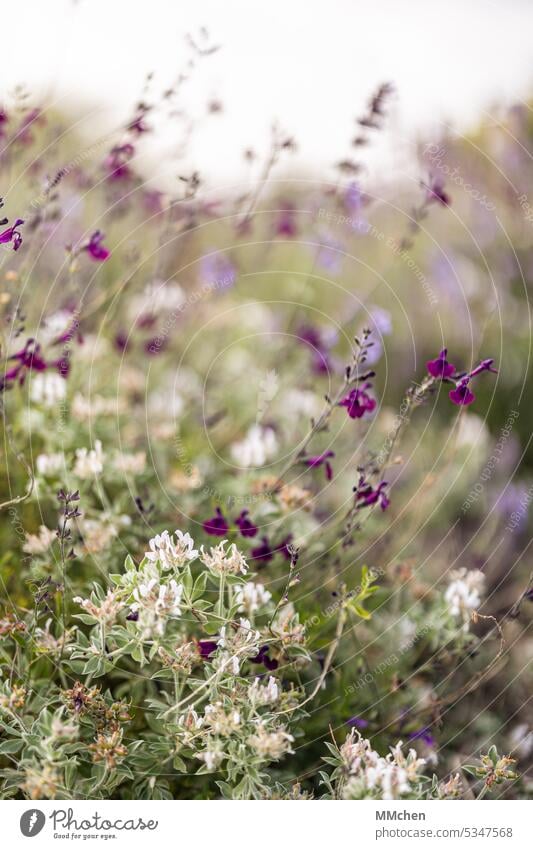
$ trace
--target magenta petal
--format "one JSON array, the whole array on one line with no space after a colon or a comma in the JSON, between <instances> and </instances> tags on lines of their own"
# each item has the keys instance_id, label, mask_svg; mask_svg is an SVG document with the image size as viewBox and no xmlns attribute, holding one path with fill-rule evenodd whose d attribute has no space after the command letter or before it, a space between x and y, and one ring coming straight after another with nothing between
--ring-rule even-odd
<instances>
[{"instance_id":1,"label":"magenta petal","mask_svg":"<svg viewBox=\"0 0 533 849\"><path fill-rule=\"evenodd\" d=\"M468 406L475 400L475 396L468 387L468 384L459 384L457 387L449 392L449 399L455 404L461 406Z\"/></svg>"}]
</instances>

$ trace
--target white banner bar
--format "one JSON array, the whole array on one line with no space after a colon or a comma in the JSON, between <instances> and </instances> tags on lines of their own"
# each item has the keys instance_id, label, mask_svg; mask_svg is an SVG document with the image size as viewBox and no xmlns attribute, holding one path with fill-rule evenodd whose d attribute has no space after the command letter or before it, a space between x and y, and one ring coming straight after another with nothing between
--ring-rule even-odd
<instances>
[{"instance_id":1,"label":"white banner bar","mask_svg":"<svg viewBox=\"0 0 533 849\"><path fill-rule=\"evenodd\" d=\"M67 845L117 846L132 849L155 846L160 849L187 845L193 849L202 849L211 846L215 849L268 849L298 846L307 849L335 849L339 847L390 847L437 846L448 847L519 847L523 849L532 845L532 827L533 801L482 801L382 802L361 801L345 802L307 801L240 802L220 801L80 801L66 802L44 801L5 801L0 803L1 834L0 843L2 849L29 845L37 849Z\"/></svg>"}]
</instances>

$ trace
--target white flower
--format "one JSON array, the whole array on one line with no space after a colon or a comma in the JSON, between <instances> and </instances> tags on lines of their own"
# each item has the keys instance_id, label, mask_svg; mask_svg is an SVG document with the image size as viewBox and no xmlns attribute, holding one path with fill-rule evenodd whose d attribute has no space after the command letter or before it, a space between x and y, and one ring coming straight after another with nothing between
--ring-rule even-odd
<instances>
[{"instance_id":1,"label":"white flower","mask_svg":"<svg viewBox=\"0 0 533 849\"><path fill-rule=\"evenodd\" d=\"M232 458L242 467L249 468L262 466L277 453L278 445L275 433L272 428L264 428L254 423L250 428L242 441L233 444L231 451Z\"/></svg>"},{"instance_id":2,"label":"white flower","mask_svg":"<svg viewBox=\"0 0 533 849\"><path fill-rule=\"evenodd\" d=\"M175 531L176 540L166 529L161 535L157 535L149 541L149 551L145 552L145 557L153 563L159 562L163 570L168 570L182 566L198 557L199 552L194 549L194 541L188 533L183 534L179 529Z\"/></svg>"},{"instance_id":3,"label":"white flower","mask_svg":"<svg viewBox=\"0 0 533 849\"><path fill-rule=\"evenodd\" d=\"M243 585L239 586L236 592L236 601L242 611L249 615L257 611L271 599L271 593L265 589L261 583L247 582Z\"/></svg>"},{"instance_id":4,"label":"white flower","mask_svg":"<svg viewBox=\"0 0 533 849\"><path fill-rule=\"evenodd\" d=\"M96 519L88 519L82 518L79 523L79 526L82 534L85 551L91 554L96 554L106 549L111 541L117 534L117 530L113 525L102 522Z\"/></svg>"},{"instance_id":5,"label":"white flower","mask_svg":"<svg viewBox=\"0 0 533 849\"><path fill-rule=\"evenodd\" d=\"M279 690L278 685L274 677L270 676L267 684L260 683L260 678L258 677L254 680L253 684L248 687L248 698L254 706L260 706L275 703L279 697Z\"/></svg>"},{"instance_id":6,"label":"white flower","mask_svg":"<svg viewBox=\"0 0 533 849\"><path fill-rule=\"evenodd\" d=\"M100 440L95 441L94 449L81 448L76 450L76 460L74 468L74 474L81 479L87 479L95 475L99 475L103 470L103 465L104 457L102 449L102 444Z\"/></svg>"},{"instance_id":7,"label":"white flower","mask_svg":"<svg viewBox=\"0 0 533 849\"><path fill-rule=\"evenodd\" d=\"M130 605L131 612L138 614L137 625L143 634L143 638L148 638L154 635L161 636L165 633L167 620L171 618L179 618L181 614L180 604L184 586L178 584L172 579L166 584L160 584L158 578L145 572L145 581L137 585L133 591L134 603Z\"/></svg>"},{"instance_id":8,"label":"white flower","mask_svg":"<svg viewBox=\"0 0 533 849\"><path fill-rule=\"evenodd\" d=\"M23 551L30 554L42 554L46 552L57 537L56 532L47 528L46 526L41 525L39 529L39 535L25 534L25 542L23 546Z\"/></svg>"},{"instance_id":9,"label":"white flower","mask_svg":"<svg viewBox=\"0 0 533 849\"><path fill-rule=\"evenodd\" d=\"M144 472L146 464L146 455L144 451L133 454L121 453L116 457L113 464L116 470L125 474L130 474L134 475L141 474Z\"/></svg>"},{"instance_id":10,"label":"white flower","mask_svg":"<svg viewBox=\"0 0 533 849\"><path fill-rule=\"evenodd\" d=\"M101 416L111 416L123 411L123 401L119 398L106 398L99 395L95 395L87 398L78 392L73 399L71 407L71 413L73 417L79 421L86 422Z\"/></svg>"},{"instance_id":11,"label":"white flower","mask_svg":"<svg viewBox=\"0 0 533 849\"><path fill-rule=\"evenodd\" d=\"M240 715L237 710L231 710L227 713L220 702L207 705L204 712L204 719L205 723L214 734L221 736L228 736L239 729L241 721Z\"/></svg>"},{"instance_id":12,"label":"white flower","mask_svg":"<svg viewBox=\"0 0 533 849\"><path fill-rule=\"evenodd\" d=\"M76 316L71 311L61 309L47 316L39 330L39 340L42 344L46 345L54 341L71 328L75 329Z\"/></svg>"},{"instance_id":13,"label":"white flower","mask_svg":"<svg viewBox=\"0 0 533 849\"><path fill-rule=\"evenodd\" d=\"M279 728L274 731L269 732L262 723L257 726L256 733L252 735L247 739L247 743L261 756L273 760L277 760L287 753L292 753L291 744L294 740L293 736L286 732L283 727Z\"/></svg>"},{"instance_id":14,"label":"white flower","mask_svg":"<svg viewBox=\"0 0 533 849\"><path fill-rule=\"evenodd\" d=\"M64 455L60 453L56 453L52 454L41 454L36 457L36 468L38 474L44 477L52 477L64 467Z\"/></svg>"},{"instance_id":15,"label":"white flower","mask_svg":"<svg viewBox=\"0 0 533 849\"><path fill-rule=\"evenodd\" d=\"M54 407L64 399L66 395L66 381L59 374L46 372L47 373L39 373L32 379L30 393L32 401L45 407L50 408Z\"/></svg>"},{"instance_id":16,"label":"white flower","mask_svg":"<svg viewBox=\"0 0 533 849\"><path fill-rule=\"evenodd\" d=\"M400 741L385 758L373 750L369 741L365 739L354 729L340 748L340 752L345 768L351 776L344 789L343 796L349 799L369 797L387 800L396 799L413 792L419 779L419 771L425 763L424 759L418 757L415 749L410 749L407 757L403 753Z\"/></svg>"},{"instance_id":17,"label":"white flower","mask_svg":"<svg viewBox=\"0 0 533 849\"><path fill-rule=\"evenodd\" d=\"M461 569L452 571L450 575L450 583L445 593L444 597L449 607L450 615L462 618L467 630L472 611L477 610L481 603L481 595L484 589L485 577L480 570L468 570L463 567Z\"/></svg>"},{"instance_id":18,"label":"white flower","mask_svg":"<svg viewBox=\"0 0 533 849\"><path fill-rule=\"evenodd\" d=\"M218 744L214 744L204 751L196 754L195 757L203 761L210 772L214 771L220 764L224 757L224 752L219 748Z\"/></svg>"},{"instance_id":19,"label":"white flower","mask_svg":"<svg viewBox=\"0 0 533 849\"><path fill-rule=\"evenodd\" d=\"M225 651L217 655L216 664L227 670L230 669L235 676L239 674L241 661L248 657L257 655L259 648L260 633L251 627L249 620L241 618L238 627L222 625L217 645Z\"/></svg>"},{"instance_id":20,"label":"white flower","mask_svg":"<svg viewBox=\"0 0 533 849\"><path fill-rule=\"evenodd\" d=\"M203 545L200 550L200 554L202 561L210 571L218 575L225 574L229 574L236 575L240 573L247 574L247 564L245 558L238 550L234 542L226 552L227 540L223 540L215 547L211 547L210 552L205 552Z\"/></svg>"},{"instance_id":21,"label":"white flower","mask_svg":"<svg viewBox=\"0 0 533 849\"><path fill-rule=\"evenodd\" d=\"M109 624L114 623L120 610L125 606L124 602L118 600L116 594L110 589L108 589L106 596L98 605L90 599L84 599L78 596L74 597L73 601L78 604L92 616L99 621Z\"/></svg>"}]
</instances>

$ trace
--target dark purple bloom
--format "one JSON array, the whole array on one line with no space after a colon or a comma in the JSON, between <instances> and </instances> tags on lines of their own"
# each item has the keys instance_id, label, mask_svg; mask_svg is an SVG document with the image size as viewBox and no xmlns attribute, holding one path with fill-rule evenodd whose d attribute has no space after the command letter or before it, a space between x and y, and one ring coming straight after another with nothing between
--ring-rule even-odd
<instances>
[{"instance_id":1,"label":"dark purple bloom","mask_svg":"<svg viewBox=\"0 0 533 849\"><path fill-rule=\"evenodd\" d=\"M365 413L371 413L376 407L376 400L370 397L366 390L371 388L371 384L367 383L361 388L354 388L339 404L339 406L346 407L348 414L352 419L357 418L362 418Z\"/></svg>"},{"instance_id":2,"label":"dark purple bloom","mask_svg":"<svg viewBox=\"0 0 533 849\"><path fill-rule=\"evenodd\" d=\"M328 451L318 455L309 457L304 460L305 465L311 468L317 468L324 465L327 481L332 480L333 474L333 470L329 459L335 456L334 451Z\"/></svg>"},{"instance_id":3,"label":"dark purple bloom","mask_svg":"<svg viewBox=\"0 0 533 849\"><path fill-rule=\"evenodd\" d=\"M257 655L250 659L252 663L263 664L268 671L272 671L278 668L279 664L277 660L270 658L269 653L269 649L268 645L263 645L260 649Z\"/></svg>"},{"instance_id":4,"label":"dark purple bloom","mask_svg":"<svg viewBox=\"0 0 533 849\"><path fill-rule=\"evenodd\" d=\"M121 352L125 352L128 347L128 338L127 334L123 331L119 331L115 336L114 340L114 344L117 350Z\"/></svg>"},{"instance_id":5,"label":"dark purple bloom","mask_svg":"<svg viewBox=\"0 0 533 849\"><path fill-rule=\"evenodd\" d=\"M461 406L468 406L475 400L475 396L468 386L468 378L465 378L458 382L457 387L449 392L449 399L455 404Z\"/></svg>"},{"instance_id":6,"label":"dark purple bloom","mask_svg":"<svg viewBox=\"0 0 533 849\"><path fill-rule=\"evenodd\" d=\"M131 175L131 171L129 163L135 152L134 146L130 143L126 143L112 148L110 153L105 162L105 166L109 173L110 180L127 180Z\"/></svg>"},{"instance_id":7,"label":"dark purple bloom","mask_svg":"<svg viewBox=\"0 0 533 849\"><path fill-rule=\"evenodd\" d=\"M3 107L0 107L0 138L5 137L5 132L4 125L8 123L9 119L8 115Z\"/></svg>"},{"instance_id":8,"label":"dark purple bloom","mask_svg":"<svg viewBox=\"0 0 533 849\"><path fill-rule=\"evenodd\" d=\"M258 532L258 527L248 518L249 512L248 510L243 510L239 516L235 519L235 523L239 528L240 532L243 537L254 537Z\"/></svg>"},{"instance_id":9,"label":"dark purple bloom","mask_svg":"<svg viewBox=\"0 0 533 849\"><path fill-rule=\"evenodd\" d=\"M303 342L307 343L312 350L312 369L315 374L323 374L328 373L331 369L331 363L329 351L336 338L327 339L321 331L310 325L305 325L297 333L298 338Z\"/></svg>"},{"instance_id":10,"label":"dark purple bloom","mask_svg":"<svg viewBox=\"0 0 533 849\"><path fill-rule=\"evenodd\" d=\"M430 375L435 378L447 378L454 374L456 370L454 366L447 361L447 347L440 352L439 356L435 359L427 362L427 368Z\"/></svg>"},{"instance_id":11,"label":"dark purple bloom","mask_svg":"<svg viewBox=\"0 0 533 849\"><path fill-rule=\"evenodd\" d=\"M21 385L24 383L27 372L32 371L42 372L50 368L57 368L64 378L67 376L69 369L68 361L61 359L53 361L47 362L42 354L40 345L33 338L29 338L22 349L9 357L9 361L15 361L15 365L8 369L0 380L0 389L4 389L16 381Z\"/></svg>"},{"instance_id":12,"label":"dark purple bloom","mask_svg":"<svg viewBox=\"0 0 533 849\"><path fill-rule=\"evenodd\" d=\"M389 506L390 501L384 490L388 485L386 481L383 481L375 488L370 484L365 481L364 477L360 477L358 485L355 489L355 496L358 507L363 507L372 506L378 503L383 511Z\"/></svg>"},{"instance_id":13,"label":"dark purple bloom","mask_svg":"<svg viewBox=\"0 0 533 849\"><path fill-rule=\"evenodd\" d=\"M211 640L198 640L198 646L201 658L206 659L210 657L217 649L218 646L217 641Z\"/></svg>"},{"instance_id":14,"label":"dark purple bloom","mask_svg":"<svg viewBox=\"0 0 533 849\"><path fill-rule=\"evenodd\" d=\"M83 247L94 261L103 261L107 260L111 253L104 247L102 243L105 236L101 231L96 230L91 236L88 242Z\"/></svg>"},{"instance_id":15,"label":"dark purple bloom","mask_svg":"<svg viewBox=\"0 0 533 849\"><path fill-rule=\"evenodd\" d=\"M0 244L6 244L12 242L14 251L17 251L22 243L22 236L16 228L25 223L23 219L17 219L14 225L8 228L1 233L0 234Z\"/></svg>"},{"instance_id":16,"label":"dark purple bloom","mask_svg":"<svg viewBox=\"0 0 533 849\"><path fill-rule=\"evenodd\" d=\"M139 614L138 611L132 611L126 616L126 620L129 621L137 622L139 618Z\"/></svg>"},{"instance_id":17,"label":"dark purple bloom","mask_svg":"<svg viewBox=\"0 0 533 849\"><path fill-rule=\"evenodd\" d=\"M261 561L262 562L267 562L273 559L274 554L274 550L272 549L266 536L262 536L261 539L261 544L253 549L251 550L252 559Z\"/></svg>"},{"instance_id":18,"label":"dark purple bloom","mask_svg":"<svg viewBox=\"0 0 533 849\"><path fill-rule=\"evenodd\" d=\"M296 214L294 207L290 204L286 204L281 210L276 221L275 230L276 234L287 238L291 238L297 235Z\"/></svg>"},{"instance_id":19,"label":"dark purple bloom","mask_svg":"<svg viewBox=\"0 0 533 849\"><path fill-rule=\"evenodd\" d=\"M283 555L287 560L292 560L292 555L289 546L291 545L293 537L292 534L288 534L280 543L276 545L274 549L273 548L274 553L279 553Z\"/></svg>"},{"instance_id":20,"label":"dark purple bloom","mask_svg":"<svg viewBox=\"0 0 533 849\"><path fill-rule=\"evenodd\" d=\"M425 186L427 193L427 203L435 202L448 207L451 203L451 198L444 189L444 181L439 177L431 176L429 185Z\"/></svg>"},{"instance_id":21,"label":"dark purple bloom","mask_svg":"<svg viewBox=\"0 0 533 849\"><path fill-rule=\"evenodd\" d=\"M423 727L409 734L409 739L412 740L420 739L429 747L435 747L436 741L434 737L431 733L428 727Z\"/></svg>"},{"instance_id":22,"label":"dark purple bloom","mask_svg":"<svg viewBox=\"0 0 533 849\"><path fill-rule=\"evenodd\" d=\"M150 355L157 355L166 348L167 344L167 340L156 336L156 337L150 339L145 342L144 347L145 352Z\"/></svg>"},{"instance_id":23,"label":"dark purple bloom","mask_svg":"<svg viewBox=\"0 0 533 849\"><path fill-rule=\"evenodd\" d=\"M346 725L360 729L366 729L370 723L368 721L358 716L354 716L347 720Z\"/></svg>"},{"instance_id":24,"label":"dark purple bloom","mask_svg":"<svg viewBox=\"0 0 533 849\"><path fill-rule=\"evenodd\" d=\"M16 140L29 145L33 140L33 135L31 131L32 124L44 123L44 119L39 108L35 108L29 110L23 117L16 135Z\"/></svg>"},{"instance_id":25,"label":"dark purple bloom","mask_svg":"<svg viewBox=\"0 0 533 849\"><path fill-rule=\"evenodd\" d=\"M217 507L214 516L203 523L203 529L207 534L215 536L223 536L229 531L229 526L219 507Z\"/></svg>"}]
</instances>

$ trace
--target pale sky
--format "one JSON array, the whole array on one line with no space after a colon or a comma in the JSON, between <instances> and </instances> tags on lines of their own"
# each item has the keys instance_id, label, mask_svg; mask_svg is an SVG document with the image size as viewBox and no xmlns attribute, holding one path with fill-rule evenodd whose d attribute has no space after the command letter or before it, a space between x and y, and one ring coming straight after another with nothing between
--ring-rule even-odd
<instances>
[{"instance_id":1,"label":"pale sky","mask_svg":"<svg viewBox=\"0 0 533 849\"><path fill-rule=\"evenodd\" d=\"M524 99L533 89L531 46L533 4L527 0L344 0L156 0L141 2L121 0L25 0L21 3L2 2L2 98L19 82L49 102L70 103L91 115L86 124L91 133L116 125L139 96L146 72L154 70L156 85L170 84L186 59L184 36L205 24L221 50L204 60L183 95L194 115L203 116L207 99L215 97L224 101L224 116L199 125L193 149L194 165L223 182L240 173L242 150L249 146L264 149L271 120L275 119L299 140L299 162L319 168L346 156L354 128L353 120L379 81L393 80L398 90L391 131L398 149L410 148L414 132L423 127L432 131L442 123L462 127L474 126L479 115L491 115L496 103ZM169 146L178 141L166 135ZM164 174L164 161L157 165Z\"/></svg>"}]
</instances>

